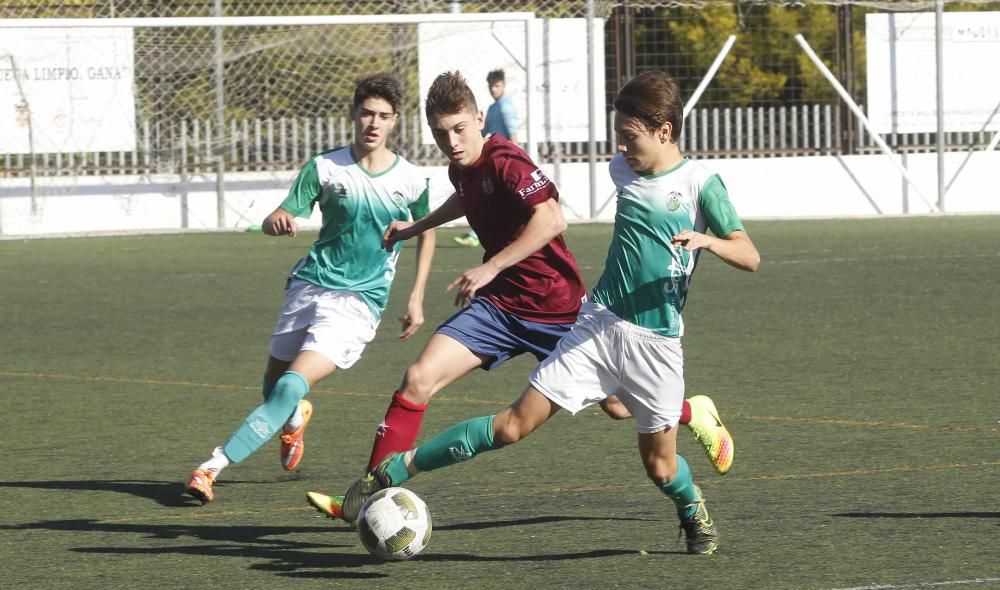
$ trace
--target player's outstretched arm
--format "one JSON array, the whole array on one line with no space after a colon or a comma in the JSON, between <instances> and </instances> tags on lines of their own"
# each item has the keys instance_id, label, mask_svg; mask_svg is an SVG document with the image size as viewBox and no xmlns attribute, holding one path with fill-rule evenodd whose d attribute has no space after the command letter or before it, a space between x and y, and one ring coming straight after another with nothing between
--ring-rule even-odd
<instances>
[{"instance_id":1,"label":"player's outstretched arm","mask_svg":"<svg viewBox=\"0 0 1000 590\"><path fill-rule=\"evenodd\" d=\"M399 320L403 326L399 338L405 340L414 334L424 324L423 303L426 285L428 280L436 242L436 233L434 229L428 229L418 237L416 259L416 278L408 301L406 313Z\"/></svg>"},{"instance_id":2,"label":"player's outstretched arm","mask_svg":"<svg viewBox=\"0 0 1000 590\"><path fill-rule=\"evenodd\" d=\"M687 250L692 252L700 248L706 249L716 255L729 265L742 270L753 272L758 269L761 256L745 231L736 230L721 238L693 231L683 231L673 237L672 242L681 245Z\"/></svg>"},{"instance_id":3,"label":"player's outstretched arm","mask_svg":"<svg viewBox=\"0 0 1000 590\"><path fill-rule=\"evenodd\" d=\"M382 247L390 252L396 242L407 240L428 230L458 218L465 214L458 197L454 192L443 204L416 222L393 221L386 230L383 236Z\"/></svg>"},{"instance_id":4,"label":"player's outstretched arm","mask_svg":"<svg viewBox=\"0 0 1000 590\"><path fill-rule=\"evenodd\" d=\"M297 223L294 215L279 206L270 214L265 219L262 223L262 231L266 234L273 236L287 235L294 237L297 233Z\"/></svg>"},{"instance_id":5,"label":"player's outstretched arm","mask_svg":"<svg viewBox=\"0 0 1000 590\"><path fill-rule=\"evenodd\" d=\"M501 272L507 268L516 264L540 249L553 239L565 231L568 225L563 216L559 203L552 198L534 206L532 216L519 237L483 264L465 272L450 283L446 290L458 289L455 302L459 304L475 296L475 292L489 283Z\"/></svg>"},{"instance_id":6,"label":"player's outstretched arm","mask_svg":"<svg viewBox=\"0 0 1000 590\"><path fill-rule=\"evenodd\" d=\"M520 236L506 247L490 259L497 272L501 272L507 268L516 264L540 249L567 229L568 225L562 213L561 207L556 199L549 199L534 206L532 215Z\"/></svg>"}]
</instances>

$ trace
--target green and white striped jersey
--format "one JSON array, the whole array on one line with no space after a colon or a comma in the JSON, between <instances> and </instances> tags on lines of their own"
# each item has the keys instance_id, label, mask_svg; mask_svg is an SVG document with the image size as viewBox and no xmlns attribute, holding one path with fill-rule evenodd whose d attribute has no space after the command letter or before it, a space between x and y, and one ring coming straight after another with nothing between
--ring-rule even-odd
<instances>
[{"instance_id":1,"label":"green and white striped jersey","mask_svg":"<svg viewBox=\"0 0 1000 590\"><path fill-rule=\"evenodd\" d=\"M680 245L671 243L671 238L686 229L704 233L707 227L717 236L723 237L743 227L728 197L727 191L720 177L699 163L684 158L676 167L656 175L640 176L631 169L622 155L617 153L610 163L609 170L617 191L617 210L613 235L603 273L593 291L593 299L627 321L665 336L678 337L683 336L683 322L681 316L699 251L689 252Z\"/></svg>"},{"instance_id":2,"label":"green and white striped jersey","mask_svg":"<svg viewBox=\"0 0 1000 590\"><path fill-rule=\"evenodd\" d=\"M368 304L376 318L380 318L386 306L402 242L398 243L391 255L381 248L382 236L392 220L417 220L428 213L428 181L421 176L417 168L399 155L389 170L373 175L354 159L353 149L349 146L329 150L314 157L303 167L280 207L297 217L309 217L316 204L322 212L322 225L318 237L305 257L294 268L291 276L329 289L344 290L358 293Z\"/></svg>"}]
</instances>

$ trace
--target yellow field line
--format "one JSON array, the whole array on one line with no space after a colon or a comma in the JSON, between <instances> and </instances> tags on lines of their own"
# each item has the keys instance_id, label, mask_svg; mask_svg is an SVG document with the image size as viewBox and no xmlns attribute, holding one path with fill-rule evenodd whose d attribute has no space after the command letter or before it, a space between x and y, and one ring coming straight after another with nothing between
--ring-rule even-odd
<instances>
[{"instance_id":1,"label":"yellow field line","mask_svg":"<svg viewBox=\"0 0 1000 590\"><path fill-rule=\"evenodd\" d=\"M728 475L724 477L699 480L698 484L702 487L710 487L714 485L755 481L771 481L862 476L954 469L993 467L1000 466L1000 461L969 464L917 465L888 468L864 469L847 471L773 475L747 476L738 476ZM591 486L542 488L512 491L504 491L475 494L462 494L460 498L483 497L521 496L527 494L543 494L577 492L607 492L617 490L645 488L650 486L649 482L648 483L614 484ZM444 496L442 500L453 499Z\"/></svg>"},{"instance_id":2,"label":"yellow field line","mask_svg":"<svg viewBox=\"0 0 1000 590\"><path fill-rule=\"evenodd\" d=\"M125 383L143 385L158 385L233 390L259 391L261 386L251 386L232 384L218 384L173 380L163 380L105 376L89 376L43 373L0 371L0 377L25 378L44 380L60 380L86 382L106 382ZM387 398L391 397L391 392L380 393L362 392L348 392L335 390L327 388L314 388L312 392L321 392L352 397L373 398ZM435 400L452 401L458 401L477 404L490 404L496 406L504 406L506 402L473 398L467 398L444 396L435 396Z\"/></svg>"},{"instance_id":3,"label":"yellow field line","mask_svg":"<svg viewBox=\"0 0 1000 590\"><path fill-rule=\"evenodd\" d=\"M804 417L754 415L734 412L727 415L734 418L752 420L798 422L813 424L844 425L919 430L957 432L1000 432L1000 427L957 427L941 425L914 424L894 422L845 419L835 419Z\"/></svg>"},{"instance_id":4,"label":"yellow field line","mask_svg":"<svg viewBox=\"0 0 1000 590\"><path fill-rule=\"evenodd\" d=\"M861 426L873 428L889 428L943 432L980 432L987 433L1000 432L999 427L957 427L938 425L901 423L895 422L784 416L775 416L755 415L736 412L727 415L732 418L749 420L795 422L815 424ZM257 391L260 387L231 384L218 384L172 380L161 380L106 376L90 376L42 373L0 371L0 377L4 377L61 380L85 382L109 382L148 385L159 385L232 390L242 390ZM475 398L440 395L435 397L436 400L478 404L486 404L498 407L506 406L507 402ZM354 392L345 392L324 388L315 388L313 392L323 392L352 397L371 398L388 398L388 393Z\"/></svg>"},{"instance_id":5,"label":"yellow field line","mask_svg":"<svg viewBox=\"0 0 1000 590\"><path fill-rule=\"evenodd\" d=\"M862 476L907 473L953 469L968 469L1000 466L1000 461L974 463L901 466L897 467L794 474L748 476L738 476L728 475L723 478L713 478L699 481L700 487L710 487L714 485L758 481L773 481ZM544 495L559 493L572 493L611 492L629 489L638 489L650 487L650 483L631 483L583 486L532 488L479 493L462 493L460 498L492 498L517 496ZM112 523L142 521L186 520L193 518L210 518L282 513L289 512L315 512L312 508L302 506L260 510L188 513L153 516L145 514L140 517L128 517L98 520L97 522ZM443 501L459 498L459 496L442 496L437 501Z\"/></svg>"},{"instance_id":6,"label":"yellow field line","mask_svg":"<svg viewBox=\"0 0 1000 590\"><path fill-rule=\"evenodd\" d=\"M0 377L29 378L44 380L62 380L86 382L109 382L154 385L165 385L238 390L256 390L260 387L254 387L230 384L215 384L170 380L160 380L105 376L92 376L23 372L0 371Z\"/></svg>"},{"instance_id":7,"label":"yellow field line","mask_svg":"<svg viewBox=\"0 0 1000 590\"><path fill-rule=\"evenodd\" d=\"M969 464L965 463L928 465L916 465L885 468L864 469L845 471L823 472L800 474L792 474L763 476L735 476L731 480L738 481L759 481L805 479L816 478L843 477L903 473L949 469L958 469L992 467L1000 466L1000 461L989 461ZM710 480L716 483L724 483L731 479L726 477L721 480L716 479Z\"/></svg>"}]
</instances>

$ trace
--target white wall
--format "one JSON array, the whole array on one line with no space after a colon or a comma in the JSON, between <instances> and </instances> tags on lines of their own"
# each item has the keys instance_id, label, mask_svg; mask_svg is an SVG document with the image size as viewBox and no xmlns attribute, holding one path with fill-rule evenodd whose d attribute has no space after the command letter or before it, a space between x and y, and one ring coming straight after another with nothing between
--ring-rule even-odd
<instances>
[{"instance_id":1,"label":"white wall","mask_svg":"<svg viewBox=\"0 0 1000 590\"><path fill-rule=\"evenodd\" d=\"M0 236L10 237L111 232L217 229L215 184L213 175L191 177L183 184L178 176L53 177L37 180L34 213L28 179L4 179L0 185ZM931 210L916 191L906 185L888 158L879 155L715 160L705 162L721 175L742 218L852 217L910 213L923 214ZM949 152L946 159L946 177L951 184L945 199L947 213L1000 213L1000 152L971 154ZM227 173L225 227L236 229L258 224L282 200L296 172L268 173ZM558 172L550 165L545 167L547 173L558 180L566 217L573 222L590 218L587 164L562 164ZM936 203L936 154L908 155L907 166L927 201ZM613 189L604 163L600 163L597 173L598 220L611 221L614 215ZM445 167L424 168L431 183L432 206L437 206L451 193ZM307 225L318 225L320 217L316 213Z\"/></svg>"},{"instance_id":2,"label":"white wall","mask_svg":"<svg viewBox=\"0 0 1000 590\"><path fill-rule=\"evenodd\" d=\"M885 155L739 159L705 161L706 165L720 174L741 217L748 218L846 217L929 212L930 208L912 187L907 186L899 172ZM950 213L1000 213L1000 152L974 154L947 153L945 170L946 184L959 172L945 196L945 210ZM587 194L588 176L585 164L563 165L559 173L561 194L571 208L586 217L589 210ZM937 154L907 155L907 169L925 199L934 205L937 201ZM598 165L598 207L608 202L598 218L612 220L614 215L613 186L604 165Z\"/></svg>"}]
</instances>

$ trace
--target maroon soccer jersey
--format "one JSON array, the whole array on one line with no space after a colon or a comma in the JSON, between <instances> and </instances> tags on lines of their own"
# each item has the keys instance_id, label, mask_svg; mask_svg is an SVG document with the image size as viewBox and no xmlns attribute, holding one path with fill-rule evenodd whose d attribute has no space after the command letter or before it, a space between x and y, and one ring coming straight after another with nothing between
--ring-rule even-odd
<instances>
[{"instance_id":1,"label":"maroon soccer jersey","mask_svg":"<svg viewBox=\"0 0 1000 590\"><path fill-rule=\"evenodd\" d=\"M464 169L453 164L449 167L449 177L455 187L469 223L485 250L483 262L488 260L506 247L521 235L533 212L533 207L550 199L558 200L558 190L520 147L494 134L485 142L481 156L472 166ZM575 321L586 290L576 262L561 234L520 262L504 270L489 284L477 292L502 309L523 319L545 323L570 323Z\"/></svg>"}]
</instances>

